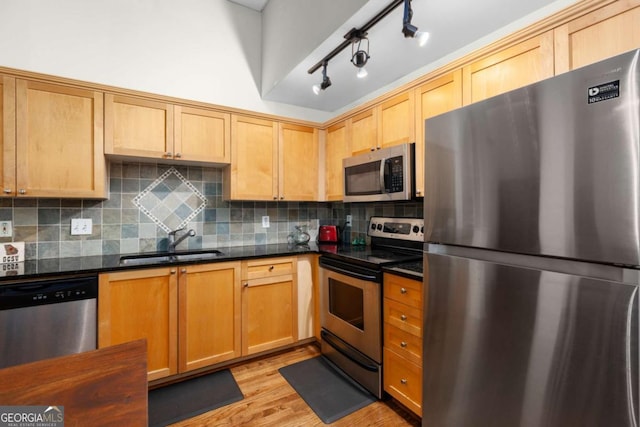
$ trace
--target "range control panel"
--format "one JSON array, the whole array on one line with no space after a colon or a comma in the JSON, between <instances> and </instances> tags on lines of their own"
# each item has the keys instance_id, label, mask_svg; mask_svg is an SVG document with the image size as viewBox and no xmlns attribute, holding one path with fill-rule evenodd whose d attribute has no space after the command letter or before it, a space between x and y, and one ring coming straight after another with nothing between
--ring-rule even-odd
<instances>
[{"instance_id":1,"label":"range control panel","mask_svg":"<svg viewBox=\"0 0 640 427\"><path fill-rule=\"evenodd\" d=\"M379 237L404 240L417 241L424 241L424 220L421 218L401 218L379 217L371 217L368 230L368 235L372 237Z\"/></svg>"}]
</instances>

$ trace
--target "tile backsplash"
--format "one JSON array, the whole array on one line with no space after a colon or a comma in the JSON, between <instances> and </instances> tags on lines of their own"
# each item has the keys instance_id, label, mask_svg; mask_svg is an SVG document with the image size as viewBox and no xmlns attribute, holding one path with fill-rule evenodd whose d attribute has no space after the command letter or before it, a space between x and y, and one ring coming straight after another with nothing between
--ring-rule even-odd
<instances>
[{"instance_id":1,"label":"tile backsplash","mask_svg":"<svg viewBox=\"0 0 640 427\"><path fill-rule=\"evenodd\" d=\"M39 259L157 251L166 249L168 230L183 227L196 231L196 236L186 239L177 249L194 249L278 243L285 243L294 226L317 218L320 224L336 224L343 226L347 213L353 216L352 228L346 230L345 238L365 237L369 216L423 217L422 202L386 203L271 202L224 202L222 195L223 169L189 166L175 166L159 164L112 162L109 167L110 196L108 200L44 199L0 199L0 221L13 221L13 238L0 238L0 242L25 241L26 259ZM92 218L93 229L91 235L70 235L70 223L72 218ZM262 228L262 216L270 216L270 228Z\"/></svg>"}]
</instances>

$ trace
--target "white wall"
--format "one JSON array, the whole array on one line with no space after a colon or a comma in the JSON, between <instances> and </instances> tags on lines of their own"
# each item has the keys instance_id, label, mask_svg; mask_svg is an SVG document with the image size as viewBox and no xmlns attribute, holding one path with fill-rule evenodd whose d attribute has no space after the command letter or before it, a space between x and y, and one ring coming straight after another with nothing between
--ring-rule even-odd
<instances>
[{"instance_id":1,"label":"white wall","mask_svg":"<svg viewBox=\"0 0 640 427\"><path fill-rule=\"evenodd\" d=\"M260 96L261 68L261 14L250 9L222 0L1 0L0 13L3 23L0 27L0 66L14 68L200 101L226 106L321 122L328 118L326 113L278 103L263 101Z\"/></svg>"}]
</instances>

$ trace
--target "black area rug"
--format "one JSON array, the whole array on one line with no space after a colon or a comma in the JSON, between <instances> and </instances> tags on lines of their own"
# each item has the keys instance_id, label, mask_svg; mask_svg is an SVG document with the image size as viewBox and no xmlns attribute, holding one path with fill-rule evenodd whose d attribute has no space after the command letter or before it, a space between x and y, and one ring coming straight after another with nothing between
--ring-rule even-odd
<instances>
[{"instance_id":1,"label":"black area rug","mask_svg":"<svg viewBox=\"0 0 640 427\"><path fill-rule=\"evenodd\" d=\"M148 396L149 426L165 426L221 407L243 399L243 395L230 371L227 369L207 375L195 378L150 391Z\"/></svg>"},{"instance_id":2,"label":"black area rug","mask_svg":"<svg viewBox=\"0 0 640 427\"><path fill-rule=\"evenodd\" d=\"M317 357L278 369L282 375L325 424L331 423L351 413L378 400L363 388L335 368L323 357Z\"/></svg>"}]
</instances>

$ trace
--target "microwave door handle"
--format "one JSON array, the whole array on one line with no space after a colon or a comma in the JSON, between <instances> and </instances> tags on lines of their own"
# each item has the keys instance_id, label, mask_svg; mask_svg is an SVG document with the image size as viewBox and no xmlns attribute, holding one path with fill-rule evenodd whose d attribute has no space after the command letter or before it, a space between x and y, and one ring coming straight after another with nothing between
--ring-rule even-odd
<instances>
[{"instance_id":1,"label":"microwave door handle","mask_svg":"<svg viewBox=\"0 0 640 427\"><path fill-rule=\"evenodd\" d=\"M381 159L379 175L380 184L380 188L381 194L385 194L386 193L385 180L385 171L386 159L384 158L382 159Z\"/></svg>"}]
</instances>

